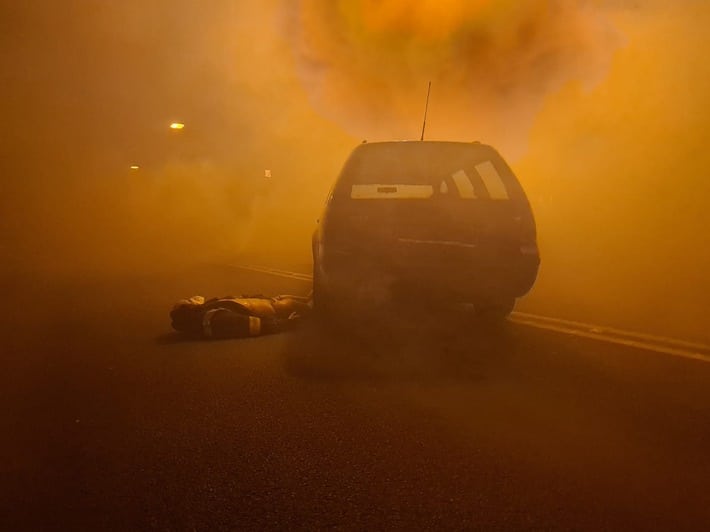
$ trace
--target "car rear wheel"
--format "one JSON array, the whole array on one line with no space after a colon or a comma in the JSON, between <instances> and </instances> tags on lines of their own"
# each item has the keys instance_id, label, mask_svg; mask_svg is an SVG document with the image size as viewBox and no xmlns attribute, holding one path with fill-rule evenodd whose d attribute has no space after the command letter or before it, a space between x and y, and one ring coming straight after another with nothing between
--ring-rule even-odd
<instances>
[{"instance_id":1,"label":"car rear wheel","mask_svg":"<svg viewBox=\"0 0 710 532\"><path fill-rule=\"evenodd\" d=\"M315 264L313 271L313 291L312 295L313 301L313 310L317 317L325 317L332 314L333 306L333 296L324 285L318 273L319 268Z\"/></svg>"},{"instance_id":2,"label":"car rear wheel","mask_svg":"<svg viewBox=\"0 0 710 532\"><path fill-rule=\"evenodd\" d=\"M515 298L507 298L493 301L488 301L475 306L476 315L487 320L501 321L507 318L509 314L513 311L515 304Z\"/></svg>"}]
</instances>

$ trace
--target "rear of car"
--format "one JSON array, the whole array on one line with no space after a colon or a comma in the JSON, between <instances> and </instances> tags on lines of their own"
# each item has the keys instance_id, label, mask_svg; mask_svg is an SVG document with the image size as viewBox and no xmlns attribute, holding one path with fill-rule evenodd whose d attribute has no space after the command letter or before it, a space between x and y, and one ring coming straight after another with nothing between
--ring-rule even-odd
<instances>
[{"instance_id":1,"label":"rear of car","mask_svg":"<svg viewBox=\"0 0 710 532\"><path fill-rule=\"evenodd\" d=\"M534 218L522 187L505 161L492 147L477 143L414 141L361 144L353 151L332 189L313 241L315 305L323 307L337 297L365 303L382 303L399 294L435 296L449 301L471 303L479 310L497 310L503 315L512 310L515 299L529 291L535 281L539 264Z\"/></svg>"}]
</instances>

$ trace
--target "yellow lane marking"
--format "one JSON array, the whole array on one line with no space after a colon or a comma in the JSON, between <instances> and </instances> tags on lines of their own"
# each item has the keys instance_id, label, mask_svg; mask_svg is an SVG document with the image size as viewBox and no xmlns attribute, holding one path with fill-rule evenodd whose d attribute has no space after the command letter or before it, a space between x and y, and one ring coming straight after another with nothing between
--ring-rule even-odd
<instances>
[{"instance_id":1,"label":"yellow lane marking","mask_svg":"<svg viewBox=\"0 0 710 532\"><path fill-rule=\"evenodd\" d=\"M655 343L647 339L648 335L638 334L623 330L623 335L614 335L601 332L608 329L600 328L585 323L581 329L578 322L568 322L576 325L565 325L564 320L554 319L554 324L543 317L539 320L537 316L530 315L521 316L514 312L508 319L512 322L518 324L591 339L632 347L705 362L710 362L710 346L705 346L701 344L691 344L701 347L692 349L682 346L690 342L664 338L664 343Z\"/></svg>"},{"instance_id":2,"label":"yellow lane marking","mask_svg":"<svg viewBox=\"0 0 710 532\"><path fill-rule=\"evenodd\" d=\"M294 279L303 281L312 282L312 277L310 274L306 274L281 270L277 269L256 266L238 265L229 265L230 267L240 269L273 275L276 276Z\"/></svg>"}]
</instances>

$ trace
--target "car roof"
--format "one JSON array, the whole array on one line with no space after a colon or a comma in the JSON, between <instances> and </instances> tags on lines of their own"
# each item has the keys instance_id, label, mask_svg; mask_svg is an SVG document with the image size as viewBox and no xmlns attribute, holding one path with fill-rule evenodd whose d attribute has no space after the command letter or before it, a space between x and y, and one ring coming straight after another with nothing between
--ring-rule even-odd
<instances>
[{"instance_id":1,"label":"car roof","mask_svg":"<svg viewBox=\"0 0 710 532\"><path fill-rule=\"evenodd\" d=\"M472 141L468 142L464 141L416 140L391 140L389 141L378 141L372 142L364 141L353 150L353 153L366 152L371 150L386 149L390 147L395 149L399 148L416 150L417 147L428 149L436 147L447 148L457 148L468 147L475 148L483 152L489 152L498 153L494 147L477 141Z\"/></svg>"},{"instance_id":2,"label":"car roof","mask_svg":"<svg viewBox=\"0 0 710 532\"><path fill-rule=\"evenodd\" d=\"M421 144L430 145L436 144L447 145L469 145L488 146L478 141L454 141L432 140L411 140L404 139L400 140L374 141L372 142L365 140L360 144L360 147L383 145L417 145Z\"/></svg>"}]
</instances>

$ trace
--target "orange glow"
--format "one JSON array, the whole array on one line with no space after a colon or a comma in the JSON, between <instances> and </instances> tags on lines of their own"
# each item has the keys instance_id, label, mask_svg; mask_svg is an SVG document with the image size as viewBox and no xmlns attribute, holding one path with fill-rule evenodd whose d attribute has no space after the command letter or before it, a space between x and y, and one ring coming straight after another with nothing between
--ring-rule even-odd
<instances>
[{"instance_id":1,"label":"orange glow","mask_svg":"<svg viewBox=\"0 0 710 532\"><path fill-rule=\"evenodd\" d=\"M708 338L710 247L706 227L710 223L707 134L710 117L710 64L707 53L710 2L475 0L266 0L262 2L181 2L165 20L167 1L147 3L106 2L103 9L66 9L61 2L13 2L17 15L3 32L12 73L2 84L6 138L5 174L28 176L3 182L0 246L14 268L76 271L79 262L91 272L161 268L191 262L195 256L184 249L200 249L200 259L216 260L250 251L269 257L263 263L306 264L310 261L310 238L330 186L353 147L362 140L419 139L429 80L432 84L425 136L430 140L478 140L496 147L513 166L534 206L543 265L535 290L521 304L522 311L673 336ZM76 49L87 50L86 60L74 61ZM41 85L28 69L44 73Z\"/></svg>"},{"instance_id":2,"label":"orange glow","mask_svg":"<svg viewBox=\"0 0 710 532\"><path fill-rule=\"evenodd\" d=\"M530 128L545 99L572 80L590 88L604 79L620 41L607 10L595 10L590 2L521 2L517 0L423 0L416 2L405 0L361 0L337 3L337 10L329 0L302 0L296 20L300 29L291 34L299 75L315 109L354 137L374 139L413 138L421 129L420 110L423 104L428 81L432 81L432 99L427 130L428 138L453 139L485 139L514 158L524 153Z\"/></svg>"},{"instance_id":3,"label":"orange glow","mask_svg":"<svg viewBox=\"0 0 710 532\"><path fill-rule=\"evenodd\" d=\"M131 165L130 168L131 170L135 171L140 169L141 168L137 165Z\"/></svg>"},{"instance_id":4,"label":"orange glow","mask_svg":"<svg viewBox=\"0 0 710 532\"><path fill-rule=\"evenodd\" d=\"M451 34L475 17L480 16L481 12L495 2L491 0L423 0L415 3L404 0L361 0L356 6L363 22L364 28L369 31L402 33L412 36L428 39L439 39Z\"/></svg>"}]
</instances>

